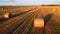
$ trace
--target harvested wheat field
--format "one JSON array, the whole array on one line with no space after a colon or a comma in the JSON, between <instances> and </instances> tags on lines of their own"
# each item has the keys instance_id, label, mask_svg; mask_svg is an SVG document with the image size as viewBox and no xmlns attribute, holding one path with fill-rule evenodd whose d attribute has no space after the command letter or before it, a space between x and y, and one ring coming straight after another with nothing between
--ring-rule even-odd
<instances>
[{"instance_id":1,"label":"harvested wheat field","mask_svg":"<svg viewBox=\"0 0 60 34\"><path fill-rule=\"evenodd\" d=\"M60 6L0 6L0 34L60 34Z\"/></svg>"}]
</instances>

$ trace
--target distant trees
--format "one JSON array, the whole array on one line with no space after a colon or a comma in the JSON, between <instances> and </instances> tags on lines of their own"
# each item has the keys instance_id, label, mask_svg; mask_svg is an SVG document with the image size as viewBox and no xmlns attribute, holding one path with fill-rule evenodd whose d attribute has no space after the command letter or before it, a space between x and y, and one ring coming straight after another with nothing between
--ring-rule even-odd
<instances>
[{"instance_id":1,"label":"distant trees","mask_svg":"<svg viewBox=\"0 0 60 34\"><path fill-rule=\"evenodd\" d=\"M45 6L43 3L42 6Z\"/></svg>"},{"instance_id":2,"label":"distant trees","mask_svg":"<svg viewBox=\"0 0 60 34\"><path fill-rule=\"evenodd\" d=\"M41 6L60 6L60 5L56 4L52 4L46 5L42 4Z\"/></svg>"}]
</instances>

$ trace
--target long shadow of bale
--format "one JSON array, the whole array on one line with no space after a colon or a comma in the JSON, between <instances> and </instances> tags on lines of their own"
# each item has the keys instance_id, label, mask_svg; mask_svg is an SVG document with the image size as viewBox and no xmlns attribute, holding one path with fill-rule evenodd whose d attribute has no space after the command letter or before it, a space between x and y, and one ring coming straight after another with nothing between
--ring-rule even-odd
<instances>
[{"instance_id":1,"label":"long shadow of bale","mask_svg":"<svg viewBox=\"0 0 60 34\"><path fill-rule=\"evenodd\" d=\"M11 15L10 13L9 18L4 18L0 19L0 23L1 22L11 19L20 15L26 14L28 11L20 13L19 14L13 15Z\"/></svg>"},{"instance_id":2,"label":"long shadow of bale","mask_svg":"<svg viewBox=\"0 0 60 34\"><path fill-rule=\"evenodd\" d=\"M54 14L47 14L49 15L45 16L44 21L45 25L44 23L44 27L49 20L50 20L53 15Z\"/></svg>"},{"instance_id":3,"label":"long shadow of bale","mask_svg":"<svg viewBox=\"0 0 60 34\"><path fill-rule=\"evenodd\" d=\"M46 25L49 20L50 20L53 15L54 14L47 14L49 15L45 16L44 21L44 26ZM46 34L45 31L45 27L44 27L42 31L42 34Z\"/></svg>"},{"instance_id":4,"label":"long shadow of bale","mask_svg":"<svg viewBox=\"0 0 60 34\"><path fill-rule=\"evenodd\" d=\"M6 20L8 20L18 16L20 15L26 14L27 12L34 10L34 9L28 10L28 11L25 11L18 14L12 15L11 14L9 15L10 18L6 19L6 18L0 19L0 22L6 21ZM36 8L35 8L36 9Z\"/></svg>"}]
</instances>

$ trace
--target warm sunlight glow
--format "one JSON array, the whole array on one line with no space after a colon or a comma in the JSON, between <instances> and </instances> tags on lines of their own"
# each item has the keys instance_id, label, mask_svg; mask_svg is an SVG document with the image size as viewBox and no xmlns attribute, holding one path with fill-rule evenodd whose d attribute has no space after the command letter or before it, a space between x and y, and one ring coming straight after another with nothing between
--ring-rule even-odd
<instances>
[{"instance_id":1,"label":"warm sunlight glow","mask_svg":"<svg viewBox=\"0 0 60 34\"><path fill-rule=\"evenodd\" d=\"M42 19L35 19L34 22L34 27L44 27L44 20Z\"/></svg>"},{"instance_id":2,"label":"warm sunlight glow","mask_svg":"<svg viewBox=\"0 0 60 34\"><path fill-rule=\"evenodd\" d=\"M5 13L4 16L4 18L9 18L9 13Z\"/></svg>"}]
</instances>

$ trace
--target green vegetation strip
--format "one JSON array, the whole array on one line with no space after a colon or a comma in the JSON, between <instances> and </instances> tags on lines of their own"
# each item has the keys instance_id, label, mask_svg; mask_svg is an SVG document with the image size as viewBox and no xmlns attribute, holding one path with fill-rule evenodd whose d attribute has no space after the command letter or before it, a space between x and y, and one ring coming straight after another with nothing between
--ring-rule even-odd
<instances>
[{"instance_id":1,"label":"green vegetation strip","mask_svg":"<svg viewBox=\"0 0 60 34\"><path fill-rule=\"evenodd\" d=\"M31 18L34 17L34 14L30 18L28 18L29 20L27 22L28 24L27 25L25 24L26 27L24 31L22 31L22 34L24 33L24 34L27 34L28 31L31 25L31 22L33 21L34 18L32 19ZM28 26L27 26L28 25Z\"/></svg>"},{"instance_id":2,"label":"green vegetation strip","mask_svg":"<svg viewBox=\"0 0 60 34\"><path fill-rule=\"evenodd\" d=\"M19 22L23 17L25 17L25 19L27 18L28 16L27 17L28 13L22 17L20 18L16 21L13 22L10 25L9 24L4 27L2 29L0 29L1 30L1 32L4 32L3 30L6 30L6 32L5 33L9 33L9 32L11 33L13 30L15 30L20 24ZM29 14L29 16L33 13ZM22 20L21 22L23 22ZM25 20L23 19L23 20ZM26 17L25 16L26 16Z\"/></svg>"},{"instance_id":3,"label":"green vegetation strip","mask_svg":"<svg viewBox=\"0 0 60 34\"><path fill-rule=\"evenodd\" d=\"M19 27L21 31L23 31L23 28L21 28L20 27L22 26L23 27L26 22L31 19L32 15L33 16L32 14L31 17L28 17L30 18L26 21L20 26L19 25L18 29L14 32L13 33L13 34L16 33L15 34L19 32L21 32L17 30L20 30L19 29Z\"/></svg>"},{"instance_id":4,"label":"green vegetation strip","mask_svg":"<svg viewBox=\"0 0 60 34\"><path fill-rule=\"evenodd\" d=\"M27 31L27 32L31 29L31 25L34 19L34 16L36 16L36 12L31 18L28 25L25 30L26 31ZM27 34L26 32L23 34L25 34L26 33Z\"/></svg>"},{"instance_id":5,"label":"green vegetation strip","mask_svg":"<svg viewBox=\"0 0 60 34\"><path fill-rule=\"evenodd\" d=\"M30 27L29 27L29 31L27 32L27 34L30 34L32 30L33 26L34 23L33 23L34 22L34 20L32 21L32 24L30 25ZM36 18L39 13L39 11L36 13L34 18ZM33 19L33 18L32 18Z\"/></svg>"}]
</instances>

